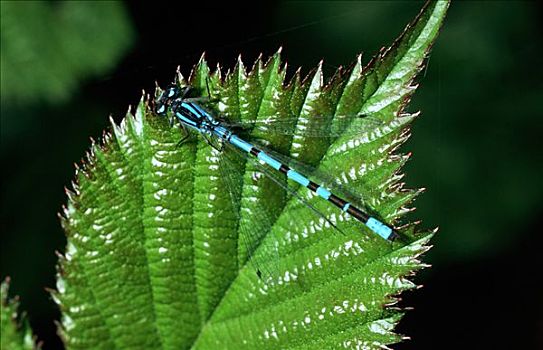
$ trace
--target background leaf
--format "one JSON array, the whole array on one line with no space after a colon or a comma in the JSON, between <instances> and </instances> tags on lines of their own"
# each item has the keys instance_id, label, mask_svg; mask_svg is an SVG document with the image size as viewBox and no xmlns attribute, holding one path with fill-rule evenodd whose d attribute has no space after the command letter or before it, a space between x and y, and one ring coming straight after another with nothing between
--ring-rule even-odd
<instances>
[{"instance_id":1,"label":"background leaf","mask_svg":"<svg viewBox=\"0 0 543 350\"><path fill-rule=\"evenodd\" d=\"M239 166L241 191L239 220L220 173L221 155L200 140L177 147L180 131L151 113L144 99L133 115L129 113L120 126L113 125L113 133L104 135L103 145L93 145L64 211L63 224L68 236L67 252L60 262L55 299L63 308L62 334L69 348L124 348L135 347L164 348L317 348L356 347L379 348L402 339L392 331L402 314L388 306L396 303L395 295L416 285L405 278L424 265L416 258L428 248L429 233L415 232L415 225L403 225L408 244L385 242L354 221L340 216L334 208L301 189L299 193L338 225L347 234L338 236L329 226L317 220L305 206L272 189L271 184L250 164ZM221 98L217 105L208 105L232 120L251 120L273 115L298 115L297 129L302 130L314 115L329 116L360 113L380 119L384 124L363 134L329 139L306 138L301 132L290 138L253 134L284 154L334 176L388 222L397 222L418 192L403 189L398 171L408 157L393 153L408 137L408 125L415 116L402 110L414 89L413 82L441 24L449 2L429 2L415 21L388 50L384 50L365 68L359 59L349 70L339 72L330 82L324 85L321 66L302 81L299 74L287 85L278 53L265 64L259 59L248 74L241 61L223 79L218 71L210 75L206 62L201 59L188 81L203 91L208 75L213 94ZM255 202L263 205L274 219L254 257L266 256L265 246L278 246L279 260L267 262L278 266L280 274L259 280L240 241L238 227L258 225L251 213ZM353 123L365 123L363 117Z\"/></svg>"},{"instance_id":2,"label":"background leaf","mask_svg":"<svg viewBox=\"0 0 543 350\"><path fill-rule=\"evenodd\" d=\"M0 329L1 337L0 341L2 350L15 350L38 349L39 347L35 342L31 331L24 314L20 315L18 298L9 299L8 295L10 279L6 278L1 284L0 289L1 310L0 314L1 320L1 325Z\"/></svg>"},{"instance_id":3,"label":"background leaf","mask_svg":"<svg viewBox=\"0 0 543 350\"><path fill-rule=\"evenodd\" d=\"M423 261L433 265L417 275L416 283L425 287L402 295L400 305L413 306L416 312L408 312L395 331L410 336L413 340L395 345L393 349L432 349L445 338L449 347L498 348L542 349L540 333L541 313L525 312L543 301L542 283L538 283L538 251L543 215L543 186L533 186L543 177L540 150L542 70L535 69L543 53L540 37L543 2L457 2L452 4L445 25L418 80L421 84L409 105L409 111L422 110L422 117L412 124L413 135L401 149L414 153L403 169L408 187L426 187L427 191L416 199L413 220L423 218L425 227L441 227ZM186 76L203 51L211 67L220 62L232 68L240 51L245 62L253 62L262 51L267 58L283 45L282 60L288 62L287 78L300 66L303 76L324 57L323 75L330 78L338 66L352 61L361 49L365 65L384 43L391 43L409 20L417 15L424 1L397 2L259 2L244 11L228 3L184 2L152 3L122 1L135 38L129 52L111 70L84 80L69 98L59 103L24 103L16 107L0 103L0 153L4 164L0 189L1 275L13 277L10 294L19 295L32 329L47 349L63 348L54 321L60 319L60 311L42 287L55 285L55 268L58 258L54 251L65 251L66 239L55 215L66 197L62 189L73 177L73 164L88 148L88 135L99 136L108 125L107 115L112 114L116 122L122 121L128 104L137 101L143 88L152 92L156 81L166 85L178 65ZM205 14L205 26L201 16L182 16L183 28L198 28L198 35L180 31L180 13ZM43 66L23 65L21 74L38 75ZM29 45L29 54L39 58L42 45ZM19 11L1 12L2 24L8 14L23 22ZM108 33L109 23L94 29L98 37ZM515 308L495 308L505 300L515 300ZM1 86L3 97L19 86L11 84ZM465 317L470 309L488 317ZM79 50L99 49L97 42ZM50 25L39 36L55 32ZM86 2L71 2L72 6L87 6ZM2 47L14 38L2 38ZM57 10L59 2L48 2ZM43 60L47 67L57 63ZM22 8L27 2L16 1ZM68 61L66 54L59 59Z\"/></svg>"},{"instance_id":4,"label":"background leaf","mask_svg":"<svg viewBox=\"0 0 543 350\"><path fill-rule=\"evenodd\" d=\"M23 1L1 1L1 55L0 76L2 88L1 104L14 104L18 105L39 102L44 100L48 102L62 102L76 92L82 80L105 73L113 68L133 42L133 33L123 7L119 2L60 2L56 3Z\"/></svg>"}]
</instances>

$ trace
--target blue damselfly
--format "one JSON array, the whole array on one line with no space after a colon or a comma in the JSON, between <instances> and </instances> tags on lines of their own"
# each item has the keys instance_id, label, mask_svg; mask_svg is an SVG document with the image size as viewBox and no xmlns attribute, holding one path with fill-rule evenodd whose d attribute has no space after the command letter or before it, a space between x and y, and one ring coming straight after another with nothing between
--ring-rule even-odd
<instances>
[{"instance_id":1,"label":"blue damselfly","mask_svg":"<svg viewBox=\"0 0 543 350\"><path fill-rule=\"evenodd\" d=\"M397 232L377 218L348 200L344 199L322 184L314 182L300 169L290 161L285 160L286 157L246 140L238 135L235 130L240 127L240 123L228 123L202 107L202 97L191 97L194 90L191 86L180 86L174 85L169 87L157 96L154 105L154 111L157 115L168 117L171 124L177 121L185 132L185 136L179 143L183 143L190 135L189 130L197 131L211 146L220 151L226 146L236 154L252 160L254 164L261 164L262 173L270 178L281 187L288 191L280 182L273 179L278 174L282 174L288 179L307 188L318 196L326 200L368 227L371 231L386 240L392 241L400 236ZM262 127L266 132L287 134L292 131L290 119L269 117L252 123L252 127L257 128ZM319 123L313 123L311 128L305 130L306 135L317 137L321 135L326 126L325 133L329 136L336 136L347 129L342 125L341 118L337 118L334 124L319 125ZM303 200L298 195L298 199ZM314 207L312 211L317 211Z\"/></svg>"}]
</instances>

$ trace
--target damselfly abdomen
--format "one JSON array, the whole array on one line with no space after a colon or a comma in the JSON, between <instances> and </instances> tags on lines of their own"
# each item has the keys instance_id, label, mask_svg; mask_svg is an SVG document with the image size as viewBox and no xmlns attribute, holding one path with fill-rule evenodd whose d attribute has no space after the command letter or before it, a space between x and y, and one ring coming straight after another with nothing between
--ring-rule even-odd
<instances>
[{"instance_id":1,"label":"damselfly abdomen","mask_svg":"<svg viewBox=\"0 0 543 350\"><path fill-rule=\"evenodd\" d=\"M232 146L245 155L253 158L263 163L274 171L285 174L288 179L305 187L320 197L326 200L365 225L374 233L386 240L392 241L400 236L392 228L349 201L335 194L323 185L312 181L298 170L294 169L283 162L276 156L256 145L243 139L236 134L227 123L224 123L200 106L196 98L189 98L188 95L192 90L190 86L183 87L171 86L161 93L155 102L155 111L158 115L170 117L172 122L177 120L184 130L193 130L201 134L212 146L212 139L218 139L220 143ZM273 125L270 117L268 122Z\"/></svg>"}]
</instances>

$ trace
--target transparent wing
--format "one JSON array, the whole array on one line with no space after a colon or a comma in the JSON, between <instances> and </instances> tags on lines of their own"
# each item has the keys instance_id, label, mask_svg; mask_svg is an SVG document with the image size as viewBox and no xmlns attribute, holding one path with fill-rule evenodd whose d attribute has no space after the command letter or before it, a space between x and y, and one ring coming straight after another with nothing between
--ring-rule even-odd
<instances>
[{"instance_id":1,"label":"transparent wing","mask_svg":"<svg viewBox=\"0 0 543 350\"><path fill-rule=\"evenodd\" d=\"M287 217L289 212L270 213L258 202L254 202L250 212L251 217L250 221L240 217L239 233L241 242L245 247L247 254L247 260L261 277L266 279L280 275L279 260L279 253L276 246L269 240L264 239L280 214ZM308 207L315 216L323 219L335 228L335 232L343 234L341 230L324 215L296 192L297 186L290 186L283 174L261 163L255 158L229 144L225 143L223 147L223 155L221 159L224 163L219 168L223 170L220 175L224 177L236 207L238 213L240 213L241 188L232 174L236 174L232 166L239 162L241 158L246 159L248 163L253 165L258 172L271 181L267 183L275 188L271 191L283 191L286 195L285 203L293 197L300 201L304 206ZM293 216L290 220L297 220ZM254 254L258 248L258 254Z\"/></svg>"},{"instance_id":2,"label":"transparent wing","mask_svg":"<svg viewBox=\"0 0 543 350\"><path fill-rule=\"evenodd\" d=\"M348 135L359 134L370 131L384 124L384 122L372 116L360 115L340 115L332 117L316 116L307 119L291 118L278 118L274 116L265 117L256 121L246 122L227 123L232 128L239 128L252 130L256 129L266 133L289 135L295 134L302 135L309 137L336 137L342 135Z\"/></svg>"},{"instance_id":3,"label":"transparent wing","mask_svg":"<svg viewBox=\"0 0 543 350\"><path fill-rule=\"evenodd\" d=\"M242 207L242 202L243 180L239 177L240 173L239 169L245 169L243 159L251 159L227 143L223 143L219 167L226 189L229 193L235 210L239 218L238 223L239 242L243 249L239 252L240 256L240 264L243 265L248 262L254 267L255 271L259 276L262 275L266 278L277 275L278 271L276 261L278 260L276 247L271 246L262 248L264 252L255 257L254 253L271 228L277 217L266 208L258 201L251 203L250 208L246 208L245 213L241 213Z\"/></svg>"},{"instance_id":4,"label":"transparent wing","mask_svg":"<svg viewBox=\"0 0 543 350\"><path fill-rule=\"evenodd\" d=\"M336 195L363 209L371 210L368 203L361 197L343 186L340 179L328 173L326 173L310 165L303 163L277 152L265 145L266 142L259 139L251 139L251 142L257 147L275 158L292 169L306 176L319 185L323 185Z\"/></svg>"}]
</instances>

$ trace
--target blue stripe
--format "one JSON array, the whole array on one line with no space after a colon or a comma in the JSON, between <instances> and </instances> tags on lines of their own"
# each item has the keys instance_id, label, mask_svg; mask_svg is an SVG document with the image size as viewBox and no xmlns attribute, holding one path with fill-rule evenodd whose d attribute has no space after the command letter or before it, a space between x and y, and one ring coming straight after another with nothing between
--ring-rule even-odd
<instances>
[{"instance_id":1,"label":"blue stripe","mask_svg":"<svg viewBox=\"0 0 543 350\"><path fill-rule=\"evenodd\" d=\"M195 103L190 105L197 109L200 113L201 114L209 118L210 118L210 117L209 113L202 108L202 107Z\"/></svg>"},{"instance_id":2,"label":"blue stripe","mask_svg":"<svg viewBox=\"0 0 543 350\"><path fill-rule=\"evenodd\" d=\"M183 102L181 106L188 110L197 116L201 117L202 115L190 104Z\"/></svg>"},{"instance_id":3,"label":"blue stripe","mask_svg":"<svg viewBox=\"0 0 543 350\"><path fill-rule=\"evenodd\" d=\"M175 114L178 119L183 123L189 126L196 128L196 124L192 120L185 117L182 113L178 112Z\"/></svg>"},{"instance_id":4,"label":"blue stripe","mask_svg":"<svg viewBox=\"0 0 543 350\"><path fill-rule=\"evenodd\" d=\"M346 203L342 209L344 212L348 212L347 211L350 206L350 203Z\"/></svg>"},{"instance_id":5,"label":"blue stripe","mask_svg":"<svg viewBox=\"0 0 543 350\"><path fill-rule=\"evenodd\" d=\"M213 132L220 138L226 139L228 136L229 131L225 128L221 126L213 128Z\"/></svg>"},{"instance_id":6,"label":"blue stripe","mask_svg":"<svg viewBox=\"0 0 543 350\"><path fill-rule=\"evenodd\" d=\"M279 170L281 166L281 163L274 159L269 156L263 152L261 151L258 155L258 159L262 160L273 168L277 170Z\"/></svg>"},{"instance_id":7,"label":"blue stripe","mask_svg":"<svg viewBox=\"0 0 543 350\"><path fill-rule=\"evenodd\" d=\"M300 184L307 187L308 186L310 181L302 175L297 172L293 170L289 170L287 173L287 177Z\"/></svg>"},{"instance_id":8,"label":"blue stripe","mask_svg":"<svg viewBox=\"0 0 543 350\"><path fill-rule=\"evenodd\" d=\"M239 148L249 153L252 148L252 145L242 140L235 135L231 135L233 136L230 139L230 143Z\"/></svg>"},{"instance_id":9,"label":"blue stripe","mask_svg":"<svg viewBox=\"0 0 543 350\"><path fill-rule=\"evenodd\" d=\"M317 188L316 193L323 198L328 200L331 195L331 194L328 190L321 186Z\"/></svg>"},{"instance_id":10,"label":"blue stripe","mask_svg":"<svg viewBox=\"0 0 543 350\"><path fill-rule=\"evenodd\" d=\"M374 232L380 236L385 239L389 239L392 233L392 229L373 217L370 217L366 223L367 226Z\"/></svg>"}]
</instances>

